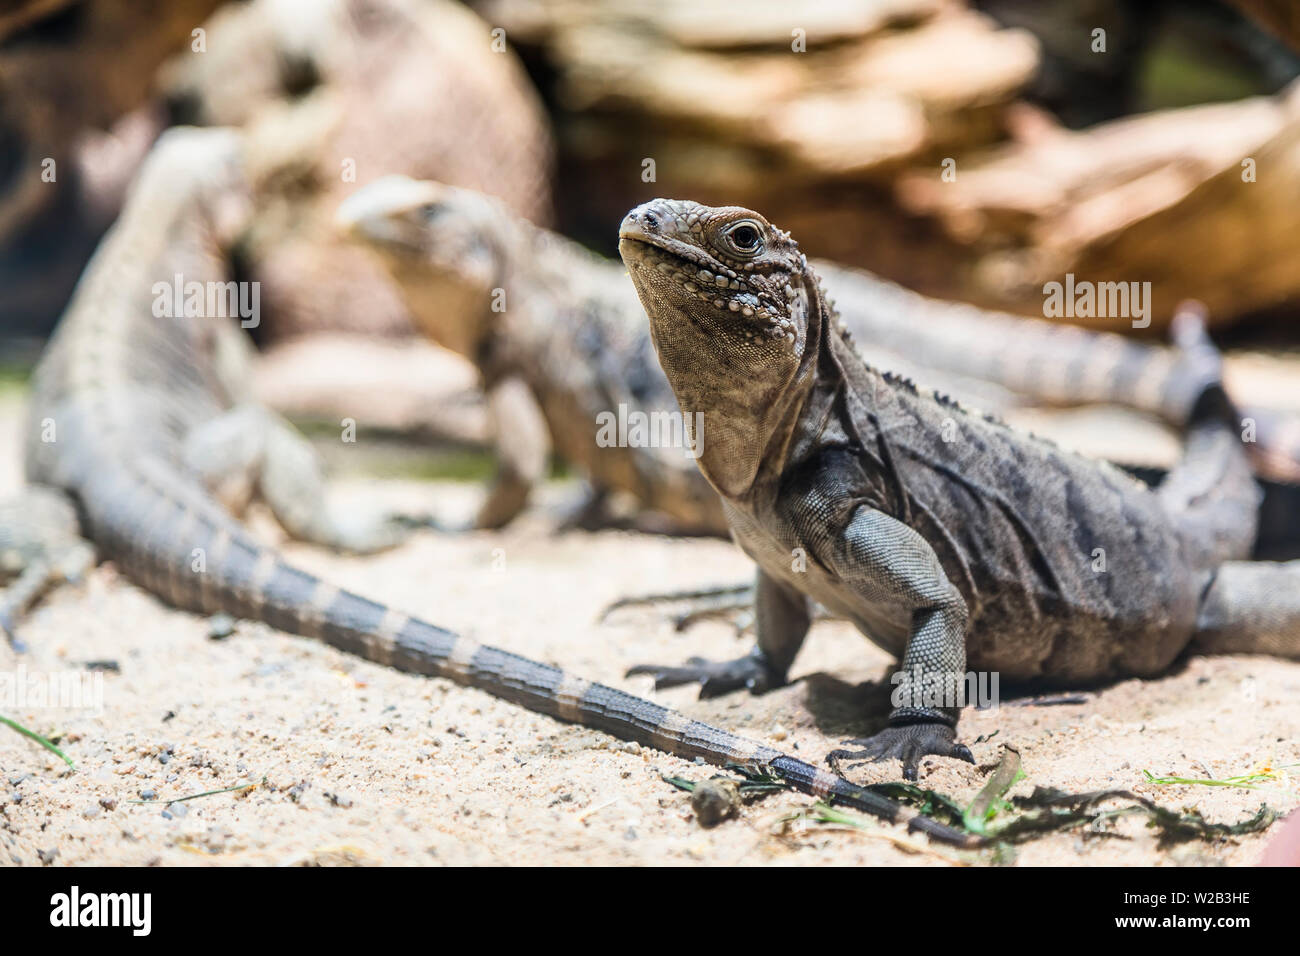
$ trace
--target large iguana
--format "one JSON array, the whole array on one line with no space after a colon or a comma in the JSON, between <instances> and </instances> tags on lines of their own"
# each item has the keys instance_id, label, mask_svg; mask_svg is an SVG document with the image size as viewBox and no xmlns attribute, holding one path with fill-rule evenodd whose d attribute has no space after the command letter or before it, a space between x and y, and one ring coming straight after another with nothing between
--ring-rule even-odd
<instances>
[{"instance_id":1,"label":"large iguana","mask_svg":"<svg viewBox=\"0 0 1300 956\"><path fill-rule=\"evenodd\" d=\"M450 679L555 718L592 727L682 758L766 768L798 789L876 814L960 846L979 842L806 762L639 698L459 635L329 584L285 563L241 526L210 489L260 491L285 526L299 536L334 545L371 546L387 532L382 522L374 531L349 530L325 507L315 463L302 439L260 409L241 404L239 331L206 305L171 310L165 290L176 275L205 289L227 289L222 254L246 221L248 193L238 157L238 138L228 130L177 130L165 134L142 169L118 221L94 256L33 377L26 469L32 488L4 509L4 571L20 576L0 602L0 618L11 632L18 616L47 583L79 573L92 558L81 534L130 579L177 608L251 618L397 669Z\"/></svg>"},{"instance_id":2,"label":"large iguana","mask_svg":"<svg viewBox=\"0 0 1300 956\"><path fill-rule=\"evenodd\" d=\"M352 193L338 217L367 246L379 252L404 294L417 326L427 336L477 363L497 420L499 476L478 523L487 527L505 524L523 507L529 488L544 472L546 450L552 446L600 489L620 489L691 527L725 533L723 513L683 449L599 443L599 416L623 409L650 419L676 406L654 358L643 309L625 280L623 267L515 216L496 199L465 190L393 175ZM990 411L1001 410L1021 397L1052 404L1120 403L1154 414L1179 428L1204 384L1202 370L1178 350L1130 342L1113 333L1095 333L929 299L862 271L818 261L815 266L836 299L842 321L872 362L914 378L942 381L946 391ZM1260 422L1259 461L1272 474L1300 476L1300 422L1253 413Z\"/></svg>"},{"instance_id":3,"label":"large iguana","mask_svg":"<svg viewBox=\"0 0 1300 956\"><path fill-rule=\"evenodd\" d=\"M1263 652L1300 658L1300 564L1249 564L1258 496L1227 396L1211 382L1192 406L1185 459L1154 490L1108 464L1088 460L979 416L869 366L850 345L797 243L753 211L658 199L634 209L621 223L620 252L647 313L657 353L684 414L704 416L699 467L721 497L734 538L757 563L757 648L738 662L696 662L664 672L710 682L716 692L747 687L756 693L783 683L808 628L810 598L844 617L901 660L889 725L848 756L901 759L905 777L915 778L920 758L928 754L973 759L955 735L966 671L998 671L1005 680L1070 684L1160 673L1182 652ZM1197 340L1187 351L1207 357L1210 346Z\"/></svg>"}]
</instances>

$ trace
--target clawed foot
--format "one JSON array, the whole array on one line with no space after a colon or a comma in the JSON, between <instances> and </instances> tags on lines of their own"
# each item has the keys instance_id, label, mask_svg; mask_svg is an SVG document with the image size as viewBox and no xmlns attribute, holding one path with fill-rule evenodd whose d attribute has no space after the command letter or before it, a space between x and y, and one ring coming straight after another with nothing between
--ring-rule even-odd
<instances>
[{"instance_id":1,"label":"clawed foot","mask_svg":"<svg viewBox=\"0 0 1300 956\"><path fill-rule=\"evenodd\" d=\"M975 762L971 751L963 744L956 742L954 728L945 723L932 722L892 726L869 738L847 740L843 743L863 748L857 751L835 750L828 754L826 760L839 773L838 761L845 760L875 761L885 759L900 759L903 765L903 779L911 781L917 780L920 759L928 755L956 758L971 763Z\"/></svg>"},{"instance_id":2,"label":"clawed foot","mask_svg":"<svg viewBox=\"0 0 1300 956\"><path fill-rule=\"evenodd\" d=\"M700 683L700 698L716 697L744 688L756 695L785 684L784 678L772 673L761 654L753 653L737 660L715 662L696 657L690 659L682 666L639 665L628 670L626 676L649 674L654 677L656 690L692 683Z\"/></svg>"},{"instance_id":3,"label":"clawed foot","mask_svg":"<svg viewBox=\"0 0 1300 956\"><path fill-rule=\"evenodd\" d=\"M406 542L417 529L438 527L430 516L399 513L385 513L357 519L335 522L333 540L325 542L343 552L361 555L373 554L396 547Z\"/></svg>"},{"instance_id":4,"label":"clawed foot","mask_svg":"<svg viewBox=\"0 0 1300 956\"><path fill-rule=\"evenodd\" d=\"M23 654L28 650L27 645L17 637L14 631L14 626L12 621L7 613L0 612L0 635L4 635L3 636L13 652L17 654Z\"/></svg>"},{"instance_id":5,"label":"clawed foot","mask_svg":"<svg viewBox=\"0 0 1300 956\"><path fill-rule=\"evenodd\" d=\"M739 635L753 626L754 587L748 583L701 589L624 597L608 605L601 611L598 620L603 621L615 612L626 608L677 605L683 608L670 616L676 631L684 631L704 620L721 619L731 623Z\"/></svg>"}]
</instances>

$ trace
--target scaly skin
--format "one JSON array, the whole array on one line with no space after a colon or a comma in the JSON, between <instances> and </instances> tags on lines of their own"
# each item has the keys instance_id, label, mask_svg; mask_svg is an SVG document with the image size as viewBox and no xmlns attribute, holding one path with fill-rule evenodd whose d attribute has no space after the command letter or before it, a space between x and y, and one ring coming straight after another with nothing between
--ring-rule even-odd
<instances>
[{"instance_id":1,"label":"scaly skin","mask_svg":"<svg viewBox=\"0 0 1300 956\"><path fill-rule=\"evenodd\" d=\"M864 743L864 758L898 757L910 779L924 754L971 758L955 736L961 695L926 696L927 689L957 690L967 670L1000 672L1006 680L1068 685L1158 674L1192 643L1200 650L1223 649L1231 632L1237 648L1300 656L1300 600L1266 588L1280 579L1300 584L1300 565L1243 565L1254 537L1258 496L1226 396L1212 383L1193 407L1185 460L1154 490L1114 468L1058 449L869 367L850 345L811 268L790 237L750 210L658 199L629 213L620 230L620 252L646 311L659 358L683 412L704 414L705 441L697 464L721 497L736 542L757 562L757 649L741 662L696 665L700 677L758 691L783 683L809 626L809 598L843 617L902 660L889 727Z\"/></svg>"},{"instance_id":2,"label":"scaly skin","mask_svg":"<svg viewBox=\"0 0 1300 956\"><path fill-rule=\"evenodd\" d=\"M446 678L564 721L579 723L687 759L768 769L801 791L864 810L957 846L977 846L981 842L779 751L622 692L464 637L339 588L293 567L252 537L217 500L210 488L252 483L264 493L289 492L277 512L289 525L338 537L328 520L295 513L295 505L317 498L312 469L302 470L304 447L280 428L260 437L262 454L218 475L211 454L213 439L192 440L213 425L226 440L266 420L234 405L230 366L238 353L236 329L220 317L155 317L153 285L180 272L187 281L224 281L222 253L245 219L247 192L241 178L237 139L228 131L176 130L163 137L139 177L120 219L99 248L37 370L31 401L27 472L32 485L26 497L0 511L32 519L5 525L2 571L20 576L0 602L0 619L9 629L46 582L76 575L89 561L88 549L76 537L74 525L131 580L178 608L254 619L400 670Z\"/></svg>"}]
</instances>

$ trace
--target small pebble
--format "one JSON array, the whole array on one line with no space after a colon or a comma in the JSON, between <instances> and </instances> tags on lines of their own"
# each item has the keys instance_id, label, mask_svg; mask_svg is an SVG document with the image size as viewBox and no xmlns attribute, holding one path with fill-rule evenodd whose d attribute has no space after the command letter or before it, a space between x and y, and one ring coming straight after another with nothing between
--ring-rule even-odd
<instances>
[{"instance_id":1,"label":"small pebble","mask_svg":"<svg viewBox=\"0 0 1300 956\"><path fill-rule=\"evenodd\" d=\"M224 640L235 633L235 619L228 614L220 613L212 616L208 622L208 636L210 640Z\"/></svg>"},{"instance_id":2,"label":"small pebble","mask_svg":"<svg viewBox=\"0 0 1300 956\"><path fill-rule=\"evenodd\" d=\"M738 785L734 780L711 780L699 782L691 795L691 804L700 825L707 828L715 826L727 819L736 815L740 804Z\"/></svg>"}]
</instances>

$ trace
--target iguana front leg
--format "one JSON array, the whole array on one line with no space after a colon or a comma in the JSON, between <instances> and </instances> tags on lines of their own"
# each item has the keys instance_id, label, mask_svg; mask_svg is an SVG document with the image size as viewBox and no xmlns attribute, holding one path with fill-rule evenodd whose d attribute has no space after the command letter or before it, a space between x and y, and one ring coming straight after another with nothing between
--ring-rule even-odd
<instances>
[{"instance_id":1,"label":"iguana front leg","mask_svg":"<svg viewBox=\"0 0 1300 956\"><path fill-rule=\"evenodd\" d=\"M701 698L713 697L744 688L757 695L787 683L789 669L805 638L811 619L808 602L804 596L782 584L759 569L753 594L758 642L748 655L732 661L713 662L693 657L683 666L641 665L629 669L627 676L646 674L654 676L656 689L699 682Z\"/></svg>"},{"instance_id":2,"label":"iguana front leg","mask_svg":"<svg viewBox=\"0 0 1300 956\"><path fill-rule=\"evenodd\" d=\"M488 408L494 430L497 471L488 494L475 519L475 527L482 529L498 529L505 526L522 511L533 488L545 478L551 447L549 430L541 408L530 387L518 376L507 376L489 387L486 395Z\"/></svg>"},{"instance_id":3,"label":"iguana front leg","mask_svg":"<svg viewBox=\"0 0 1300 956\"><path fill-rule=\"evenodd\" d=\"M872 737L848 742L864 748L858 752L834 751L827 759L901 759L904 779L916 780L920 758L929 754L975 762L969 749L955 740L965 669L965 641L969 611L959 591L951 584L930 544L912 528L872 508L860 505L839 535L808 534L811 553L868 607L903 607L910 612L910 631L900 670L895 676L894 706L889 727ZM810 498L796 506L796 527L817 529L819 509Z\"/></svg>"}]
</instances>

